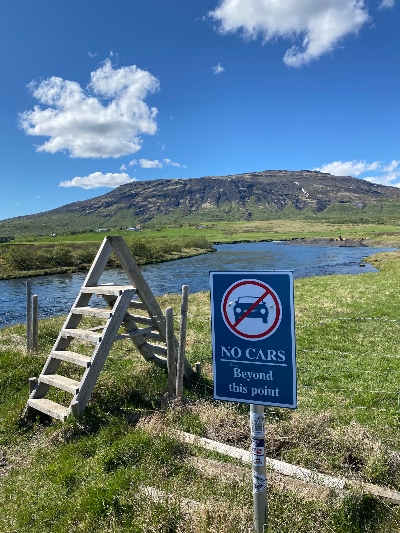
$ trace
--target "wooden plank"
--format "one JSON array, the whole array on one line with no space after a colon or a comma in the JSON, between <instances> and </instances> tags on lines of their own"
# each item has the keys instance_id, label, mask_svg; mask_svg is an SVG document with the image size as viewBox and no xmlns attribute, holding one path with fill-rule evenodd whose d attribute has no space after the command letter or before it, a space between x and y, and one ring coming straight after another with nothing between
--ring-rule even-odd
<instances>
[{"instance_id":1,"label":"wooden plank","mask_svg":"<svg viewBox=\"0 0 400 533\"><path fill-rule=\"evenodd\" d=\"M124 291L129 290L135 290L131 285L118 286L108 285L104 285L102 286L90 286L86 287L86 286L81 287L81 292L85 294L104 295L110 295L117 296L121 295Z\"/></svg>"},{"instance_id":2,"label":"wooden plank","mask_svg":"<svg viewBox=\"0 0 400 533\"><path fill-rule=\"evenodd\" d=\"M174 332L173 311L172 307L168 307L165 312L166 322L166 330L167 352L168 378L167 391L170 396L175 396L176 392L176 348Z\"/></svg>"},{"instance_id":3,"label":"wooden plank","mask_svg":"<svg viewBox=\"0 0 400 533\"><path fill-rule=\"evenodd\" d=\"M341 479L312 471L308 469L292 465L275 459L266 458L265 459L267 467L284 475L297 478L312 484L321 485L336 489L343 489L346 484L346 480ZM252 463L252 454L248 451L231 446L184 432L177 431L178 438L183 442L200 446L206 449L236 458L246 463Z\"/></svg>"},{"instance_id":4,"label":"wooden plank","mask_svg":"<svg viewBox=\"0 0 400 533\"><path fill-rule=\"evenodd\" d=\"M89 330L79 329L63 329L61 332L62 337L66 338L69 337L77 338L83 340L94 343L100 343L102 340L102 335L96 333Z\"/></svg>"},{"instance_id":5,"label":"wooden plank","mask_svg":"<svg viewBox=\"0 0 400 533\"><path fill-rule=\"evenodd\" d=\"M176 387L176 396L182 399L183 391L184 364L186 349L186 336L187 324L188 302L188 286L183 284L182 289L181 316L180 324L179 341L177 364Z\"/></svg>"},{"instance_id":6,"label":"wooden plank","mask_svg":"<svg viewBox=\"0 0 400 533\"><path fill-rule=\"evenodd\" d=\"M32 349L36 349L38 345L38 324L39 326L38 317L38 296L36 295L32 295Z\"/></svg>"},{"instance_id":7,"label":"wooden plank","mask_svg":"<svg viewBox=\"0 0 400 533\"><path fill-rule=\"evenodd\" d=\"M78 394L80 386L80 382L77 381L58 374L52 374L50 375L40 375L38 381L42 382L59 389L69 392L73 394Z\"/></svg>"},{"instance_id":8,"label":"wooden plank","mask_svg":"<svg viewBox=\"0 0 400 533\"><path fill-rule=\"evenodd\" d=\"M128 307L132 309L143 310L147 311L147 309L146 305L141 302L133 300Z\"/></svg>"},{"instance_id":9,"label":"wooden plank","mask_svg":"<svg viewBox=\"0 0 400 533\"><path fill-rule=\"evenodd\" d=\"M69 362L73 364L87 368L91 365L91 357L76 352L68 351L52 351L51 356L57 359L64 361Z\"/></svg>"},{"instance_id":10,"label":"wooden plank","mask_svg":"<svg viewBox=\"0 0 400 533\"><path fill-rule=\"evenodd\" d=\"M337 490L342 490L349 487L359 488L388 503L400 505L400 492L384 487L368 483L358 482L341 478L337 478L278 460L265 458L266 462L268 468L282 475L292 477L313 485L327 487ZM197 445L209 450L233 457L247 463L252 463L252 454L248 451L237 448L208 439L180 431L175 431L178 438L184 443Z\"/></svg>"},{"instance_id":11,"label":"wooden plank","mask_svg":"<svg viewBox=\"0 0 400 533\"><path fill-rule=\"evenodd\" d=\"M111 309L107 309L90 307L79 307L71 309L71 313L86 316L94 316L98 318L103 318L107 319L111 317L112 315L112 311Z\"/></svg>"},{"instance_id":12,"label":"wooden plank","mask_svg":"<svg viewBox=\"0 0 400 533\"><path fill-rule=\"evenodd\" d=\"M97 285L100 278L105 268L110 255L112 251L112 247L110 243L106 237L105 237L94 260L83 284L83 286L93 286Z\"/></svg>"},{"instance_id":13,"label":"wooden plank","mask_svg":"<svg viewBox=\"0 0 400 533\"><path fill-rule=\"evenodd\" d=\"M31 281L29 278L26 282L26 323L27 337L27 341L26 345L27 351L31 351L33 342L32 329L32 298Z\"/></svg>"},{"instance_id":14,"label":"wooden plank","mask_svg":"<svg viewBox=\"0 0 400 533\"><path fill-rule=\"evenodd\" d=\"M150 315L156 319L160 333L165 337L165 320L163 314L159 305L141 272L134 258L122 237L118 236L109 236L107 239L111 245L129 279L134 287L136 287L136 291L140 299L146 306L149 311Z\"/></svg>"},{"instance_id":15,"label":"wooden plank","mask_svg":"<svg viewBox=\"0 0 400 533\"><path fill-rule=\"evenodd\" d=\"M116 335L115 339L116 341L121 340L130 339L133 337L140 335L149 335L149 333L152 333L153 327L149 327L151 328L137 328L136 330L132 330L126 333Z\"/></svg>"},{"instance_id":16,"label":"wooden plank","mask_svg":"<svg viewBox=\"0 0 400 533\"><path fill-rule=\"evenodd\" d=\"M166 358L167 352L167 348L165 347L149 343L147 343L147 345L154 353L165 356Z\"/></svg>"},{"instance_id":17,"label":"wooden plank","mask_svg":"<svg viewBox=\"0 0 400 533\"><path fill-rule=\"evenodd\" d=\"M154 325L154 323L152 319L148 317L145 317L137 315L130 315L134 321L141 324Z\"/></svg>"},{"instance_id":18,"label":"wooden plank","mask_svg":"<svg viewBox=\"0 0 400 533\"><path fill-rule=\"evenodd\" d=\"M46 414L54 418L64 421L68 414L68 408L50 400L43 398L39 399L28 399L28 406Z\"/></svg>"},{"instance_id":19,"label":"wooden plank","mask_svg":"<svg viewBox=\"0 0 400 533\"><path fill-rule=\"evenodd\" d=\"M79 404L78 415L82 413L89 400L103 366L117 334L128 308L130 302L134 293L134 288L123 292L118 298L114 307L112 316L106 323L103 335L103 341L96 346L92 359L92 364L85 372L81 381L81 387L79 392L74 399Z\"/></svg>"},{"instance_id":20,"label":"wooden plank","mask_svg":"<svg viewBox=\"0 0 400 533\"><path fill-rule=\"evenodd\" d=\"M166 342L162 335L156 332L153 332L149 331L145 333L148 338L161 342ZM149 330L153 328L147 328Z\"/></svg>"}]
</instances>

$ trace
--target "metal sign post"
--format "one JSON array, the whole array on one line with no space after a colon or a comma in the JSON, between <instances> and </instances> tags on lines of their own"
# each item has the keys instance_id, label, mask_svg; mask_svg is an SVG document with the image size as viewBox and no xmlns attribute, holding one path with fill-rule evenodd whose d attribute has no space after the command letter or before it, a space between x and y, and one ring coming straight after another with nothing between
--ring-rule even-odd
<instances>
[{"instance_id":1,"label":"metal sign post","mask_svg":"<svg viewBox=\"0 0 400 533\"><path fill-rule=\"evenodd\" d=\"M294 316L293 273L289 271L262 271L258 272L210 272L212 335L214 391L214 399L250 404L251 442L253 461L253 485L255 533L263 533L267 520L267 504L265 452L264 405L291 408L297 408L297 395Z\"/></svg>"},{"instance_id":2,"label":"metal sign post","mask_svg":"<svg viewBox=\"0 0 400 533\"><path fill-rule=\"evenodd\" d=\"M263 533L267 524L267 482L265 456L265 440L264 417L264 406L251 404L250 409L251 446L252 450L252 469L253 491L254 513L254 525L256 533Z\"/></svg>"}]
</instances>

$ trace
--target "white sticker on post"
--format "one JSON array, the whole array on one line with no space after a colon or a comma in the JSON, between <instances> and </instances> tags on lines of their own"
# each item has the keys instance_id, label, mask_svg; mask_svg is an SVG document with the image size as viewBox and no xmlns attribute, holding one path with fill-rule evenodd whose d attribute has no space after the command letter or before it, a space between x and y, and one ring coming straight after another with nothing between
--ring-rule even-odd
<instances>
[{"instance_id":1,"label":"white sticker on post","mask_svg":"<svg viewBox=\"0 0 400 533\"><path fill-rule=\"evenodd\" d=\"M252 465L255 466L263 466L264 464L264 455L258 455L253 453L252 458L253 456Z\"/></svg>"},{"instance_id":2,"label":"white sticker on post","mask_svg":"<svg viewBox=\"0 0 400 533\"><path fill-rule=\"evenodd\" d=\"M258 472L252 472L253 482L253 493L260 493L265 491L267 486L267 480L266 475L259 474Z\"/></svg>"},{"instance_id":3,"label":"white sticker on post","mask_svg":"<svg viewBox=\"0 0 400 533\"><path fill-rule=\"evenodd\" d=\"M265 433L264 426L264 414L258 413L250 413L251 432L251 436L260 438L264 437Z\"/></svg>"}]
</instances>

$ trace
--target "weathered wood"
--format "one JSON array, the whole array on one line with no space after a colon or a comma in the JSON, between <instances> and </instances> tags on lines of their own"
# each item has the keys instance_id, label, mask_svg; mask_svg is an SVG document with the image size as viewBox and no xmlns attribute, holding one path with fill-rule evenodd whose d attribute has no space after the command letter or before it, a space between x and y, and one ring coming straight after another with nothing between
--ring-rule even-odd
<instances>
[{"instance_id":1,"label":"weathered wood","mask_svg":"<svg viewBox=\"0 0 400 533\"><path fill-rule=\"evenodd\" d=\"M173 314L173 310L170 306L165 311L166 325L167 356L168 374L168 380L167 391L170 396L175 396L176 390L176 348L174 332Z\"/></svg>"},{"instance_id":2,"label":"weathered wood","mask_svg":"<svg viewBox=\"0 0 400 533\"><path fill-rule=\"evenodd\" d=\"M155 353L161 355L163 355L165 358L167 355L167 350L165 347L149 343L147 343L148 347Z\"/></svg>"},{"instance_id":3,"label":"weathered wood","mask_svg":"<svg viewBox=\"0 0 400 533\"><path fill-rule=\"evenodd\" d=\"M107 319L112 315L112 310L110 309L106 309L90 307L76 307L78 308L74 308L70 311L74 314L76 314L84 316L94 316L98 318L102 318Z\"/></svg>"},{"instance_id":4,"label":"weathered wood","mask_svg":"<svg viewBox=\"0 0 400 533\"><path fill-rule=\"evenodd\" d=\"M116 341L118 340L122 340L129 339L136 336L141 335L147 335L150 333L152 333L153 327L149 327L151 328L138 328L127 333L118 334L115 339Z\"/></svg>"},{"instance_id":5,"label":"weathered wood","mask_svg":"<svg viewBox=\"0 0 400 533\"><path fill-rule=\"evenodd\" d=\"M50 400L43 398L39 399L28 399L28 406L46 414L54 418L64 421L68 414L68 408Z\"/></svg>"},{"instance_id":6,"label":"weathered wood","mask_svg":"<svg viewBox=\"0 0 400 533\"><path fill-rule=\"evenodd\" d=\"M29 380L29 394L31 394L35 388L38 382L37 377L30 377Z\"/></svg>"},{"instance_id":7,"label":"weathered wood","mask_svg":"<svg viewBox=\"0 0 400 533\"><path fill-rule=\"evenodd\" d=\"M129 290L134 290L134 287L129 285L125 286L105 285L101 285L97 286L86 286L81 288L81 292L84 293L100 295L112 295L117 296L121 295L124 291Z\"/></svg>"},{"instance_id":8,"label":"weathered wood","mask_svg":"<svg viewBox=\"0 0 400 533\"><path fill-rule=\"evenodd\" d=\"M59 360L69 362L73 364L87 368L91 365L91 357L76 352L68 351L52 351L51 354L52 357Z\"/></svg>"},{"instance_id":9,"label":"weathered wood","mask_svg":"<svg viewBox=\"0 0 400 533\"><path fill-rule=\"evenodd\" d=\"M324 486L336 490L341 490L352 487L363 490L384 501L391 504L400 505L400 492L384 487L372 484L342 478L338 478L312 471L308 469L270 458L265 458L267 467L271 470L285 476L297 479L309 484L317 486ZM248 451L231 446L184 432L180 431L175 432L180 441L187 444L191 444L235 458L250 464L252 463L252 454Z\"/></svg>"},{"instance_id":10,"label":"weathered wood","mask_svg":"<svg viewBox=\"0 0 400 533\"><path fill-rule=\"evenodd\" d=\"M147 309L146 305L138 301L133 300L130 304L129 307L129 308L133 309L142 310L147 310Z\"/></svg>"},{"instance_id":11,"label":"weathered wood","mask_svg":"<svg viewBox=\"0 0 400 533\"><path fill-rule=\"evenodd\" d=\"M200 362L196 362L195 365L195 371L198 378L200 378L202 373L201 363Z\"/></svg>"},{"instance_id":12,"label":"weathered wood","mask_svg":"<svg viewBox=\"0 0 400 533\"><path fill-rule=\"evenodd\" d=\"M161 335L163 343L166 341L166 324L164 316L158 303L140 270L128 247L122 237L116 236L105 237L111 245L131 283L135 287L140 300L145 304L154 323ZM185 357L184 366L184 371L187 378L193 377L193 370ZM175 337L175 344L179 343Z\"/></svg>"},{"instance_id":13,"label":"weathered wood","mask_svg":"<svg viewBox=\"0 0 400 533\"><path fill-rule=\"evenodd\" d=\"M27 341L26 345L27 351L32 351L32 340L33 342L32 333L32 298L31 281L30 279L26 281L26 323L27 337Z\"/></svg>"},{"instance_id":14,"label":"weathered wood","mask_svg":"<svg viewBox=\"0 0 400 533\"><path fill-rule=\"evenodd\" d=\"M78 418L80 416L79 403L75 400L71 402L70 408L71 414L76 418Z\"/></svg>"},{"instance_id":15,"label":"weathered wood","mask_svg":"<svg viewBox=\"0 0 400 533\"><path fill-rule=\"evenodd\" d=\"M317 473L305 468L299 467L274 459L265 458L266 466L284 475L297 478L312 484L322 485L336 489L343 489L346 484L345 480L336 478L323 474ZM236 458L246 463L252 463L252 454L248 451L231 446L184 432L178 431L177 435L181 441L190 444L194 444L203 448Z\"/></svg>"},{"instance_id":16,"label":"weathered wood","mask_svg":"<svg viewBox=\"0 0 400 533\"><path fill-rule=\"evenodd\" d=\"M32 299L32 349L36 349L38 345L38 324L39 326L38 317L38 296L33 294Z\"/></svg>"},{"instance_id":17,"label":"weathered wood","mask_svg":"<svg viewBox=\"0 0 400 533\"><path fill-rule=\"evenodd\" d=\"M113 314L107 322L104 331L104 336L103 341L96 346L92 360L91 366L85 372L81 381L81 387L77 396L73 399L79 403L79 413L82 413L88 402L112 345L118 332L119 328L128 309L129 304L135 290L131 289L126 291L118 298L114 307Z\"/></svg>"},{"instance_id":18,"label":"weathered wood","mask_svg":"<svg viewBox=\"0 0 400 533\"><path fill-rule=\"evenodd\" d=\"M61 375L55 374L48 375L40 375L38 381L40 383L42 382L57 388L73 394L77 394L79 390L80 384L78 381L71 379Z\"/></svg>"},{"instance_id":19,"label":"weathered wood","mask_svg":"<svg viewBox=\"0 0 400 533\"><path fill-rule=\"evenodd\" d=\"M77 329L63 329L61 332L62 337L66 338L71 337L86 341L93 343L100 343L104 335L93 332L89 330L80 329L76 328Z\"/></svg>"},{"instance_id":20,"label":"weathered wood","mask_svg":"<svg viewBox=\"0 0 400 533\"><path fill-rule=\"evenodd\" d=\"M154 323L152 319L148 317L145 317L137 315L131 315L133 320L138 323L141 324L150 325L154 325ZM154 329L153 327L152 329Z\"/></svg>"},{"instance_id":21,"label":"weathered wood","mask_svg":"<svg viewBox=\"0 0 400 533\"><path fill-rule=\"evenodd\" d=\"M176 385L176 396L181 399L183 395L184 364L186 349L186 336L187 324L188 302L188 286L183 284L182 289L181 318L180 319L179 345L178 352L177 368Z\"/></svg>"},{"instance_id":22,"label":"weathered wood","mask_svg":"<svg viewBox=\"0 0 400 533\"><path fill-rule=\"evenodd\" d=\"M105 268L110 255L112 251L112 247L107 237L105 237L96 256L94 260L83 284L84 287L93 286L97 285L100 278Z\"/></svg>"}]
</instances>

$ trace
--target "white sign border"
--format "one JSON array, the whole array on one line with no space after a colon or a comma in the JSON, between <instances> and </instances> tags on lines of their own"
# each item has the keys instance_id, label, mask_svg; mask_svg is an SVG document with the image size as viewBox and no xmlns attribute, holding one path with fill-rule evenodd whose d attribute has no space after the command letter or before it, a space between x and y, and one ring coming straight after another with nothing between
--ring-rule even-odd
<instances>
[{"instance_id":1,"label":"white sign border","mask_svg":"<svg viewBox=\"0 0 400 533\"><path fill-rule=\"evenodd\" d=\"M224 401L267 406L295 409L297 408L297 382L296 359L295 323L294 296L294 282L292 270L273 270L269 271L209 271L210 283L210 300L211 322L212 345L213 361L213 377L214 399ZM223 275L252 276L252 280L258 275L264 276L267 275L287 275L289 279L290 300L291 314L292 319L291 322L292 356L293 380L293 392L294 404L280 404L268 402L259 402L252 400L244 400L243 398L221 397L216 394L216 383L215 378L216 372L215 363L216 359L215 354L216 354L214 320L213 283L213 274Z\"/></svg>"}]
</instances>

